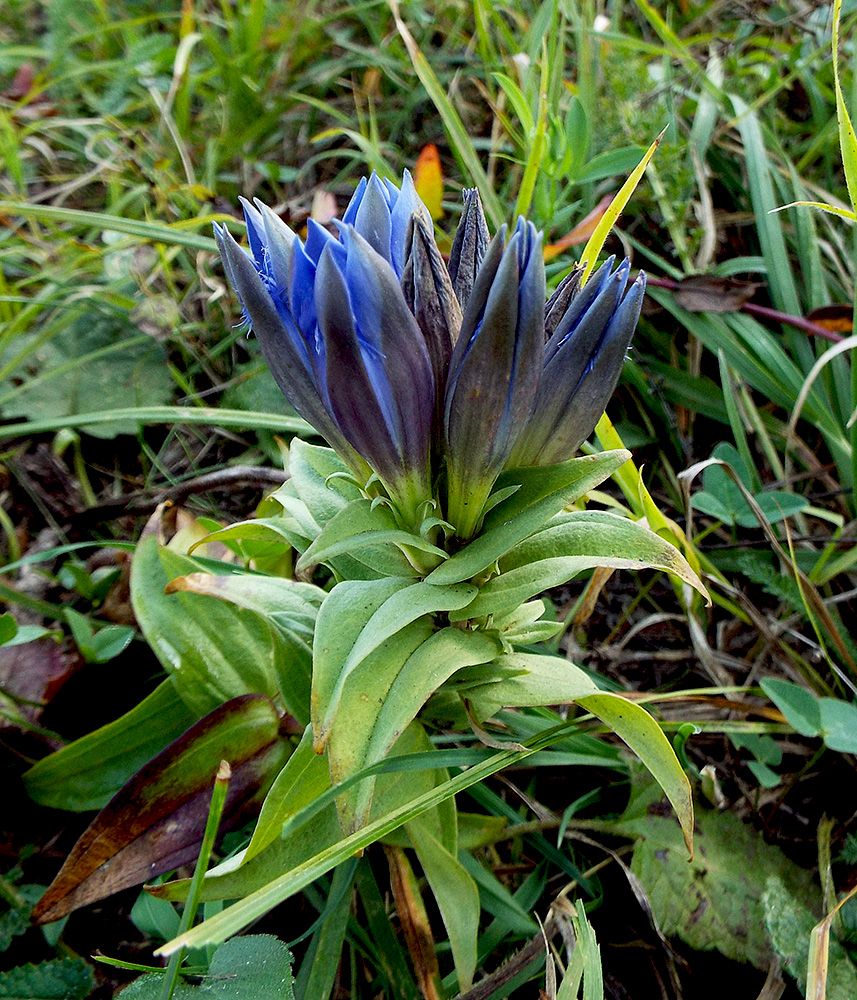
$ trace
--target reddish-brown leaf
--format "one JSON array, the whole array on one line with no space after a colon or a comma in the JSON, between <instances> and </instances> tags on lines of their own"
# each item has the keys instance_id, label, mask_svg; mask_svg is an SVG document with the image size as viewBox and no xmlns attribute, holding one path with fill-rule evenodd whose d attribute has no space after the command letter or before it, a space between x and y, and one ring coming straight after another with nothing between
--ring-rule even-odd
<instances>
[{"instance_id":1,"label":"reddish-brown leaf","mask_svg":"<svg viewBox=\"0 0 857 1000\"><path fill-rule=\"evenodd\" d=\"M134 775L99 814L77 842L53 883L34 909L33 917L39 924L54 921L76 909L196 859L202 841L214 780L222 759L230 764L232 772L221 831L250 820L288 756L288 744L280 735L280 719L274 704L263 695L249 694L231 700L202 719Z\"/></svg>"}]
</instances>

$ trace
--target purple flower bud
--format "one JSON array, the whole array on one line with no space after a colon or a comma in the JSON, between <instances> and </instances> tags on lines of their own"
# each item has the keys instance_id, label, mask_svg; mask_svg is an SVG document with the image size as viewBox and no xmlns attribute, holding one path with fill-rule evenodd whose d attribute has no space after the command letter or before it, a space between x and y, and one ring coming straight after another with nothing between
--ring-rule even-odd
<instances>
[{"instance_id":1,"label":"purple flower bud","mask_svg":"<svg viewBox=\"0 0 857 1000\"><path fill-rule=\"evenodd\" d=\"M549 304L548 313L553 332L545 348L544 365L532 414L509 459L508 467L554 464L568 460L591 433L615 389L639 316L645 289L645 276L642 272L628 289L630 265L626 259L615 271L611 271L614 258L610 258L589 280L585 286L563 303L560 294L562 283Z\"/></svg>"}]
</instances>

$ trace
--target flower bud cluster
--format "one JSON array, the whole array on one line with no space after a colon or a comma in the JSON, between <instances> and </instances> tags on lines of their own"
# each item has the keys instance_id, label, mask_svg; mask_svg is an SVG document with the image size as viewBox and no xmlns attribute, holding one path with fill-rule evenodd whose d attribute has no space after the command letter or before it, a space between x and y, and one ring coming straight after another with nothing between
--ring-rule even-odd
<instances>
[{"instance_id":1,"label":"flower bud cluster","mask_svg":"<svg viewBox=\"0 0 857 1000\"><path fill-rule=\"evenodd\" d=\"M214 227L228 277L239 298L277 383L296 410L323 435L370 493L386 496L406 527L416 529L430 504L437 505L459 540L477 533L496 478L504 469L566 462L589 435L614 389L640 313L646 281L642 272L630 285L628 260L614 270L612 257L581 287L581 270L572 271L546 302L542 236L522 218L510 234L504 227L491 241L476 189L464 192L465 205L447 265L436 247L430 218L406 171L400 188L375 176L361 180L334 234L311 220L303 242L266 205L244 203L250 251L243 250L223 227Z\"/></svg>"}]
</instances>

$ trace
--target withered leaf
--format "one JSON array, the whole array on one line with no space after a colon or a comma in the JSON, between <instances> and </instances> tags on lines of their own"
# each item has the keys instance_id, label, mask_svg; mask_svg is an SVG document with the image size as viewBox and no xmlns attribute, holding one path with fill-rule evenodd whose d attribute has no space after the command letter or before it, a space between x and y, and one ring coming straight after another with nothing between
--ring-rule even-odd
<instances>
[{"instance_id":1,"label":"withered leaf","mask_svg":"<svg viewBox=\"0 0 857 1000\"><path fill-rule=\"evenodd\" d=\"M280 734L280 717L274 704L264 695L251 694L232 699L206 716L135 774L100 812L75 845L59 873L33 911L33 919L40 924L54 921L78 908L194 860L198 854L209 809L212 785L222 759L233 768L220 831L245 823L253 815L288 756L288 743Z\"/></svg>"},{"instance_id":2,"label":"withered leaf","mask_svg":"<svg viewBox=\"0 0 857 1000\"><path fill-rule=\"evenodd\" d=\"M850 334L853 327L853 310L851 306L846 304L834 304L814 309L805 318L830 331L845 334Z\"/></svg>"},{"instance_id":3,"label":"withered leaf","mask_svg":"<svg viewBox=\"0 0 857 1000\"><path fill-rule=\"evenodd\" d=\"M685 277L678 284L675 294L676 302L683 308L691 312L709 312L722 313L739 311L753 296L762 283L743 281L732 278L704 274Z\"/></svg>"}]
</instances>

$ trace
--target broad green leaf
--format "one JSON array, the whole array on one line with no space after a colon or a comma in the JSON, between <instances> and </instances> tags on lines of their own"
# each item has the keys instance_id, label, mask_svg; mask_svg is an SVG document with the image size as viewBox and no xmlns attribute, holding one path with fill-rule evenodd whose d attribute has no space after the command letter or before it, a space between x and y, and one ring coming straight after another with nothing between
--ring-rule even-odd
<instances>
[{"instance_id":1,"label":"broad green leaf","mask_svg":"<svg viewBox=\"0 0 857 1000\"><path fill-rule=\"evenodd\" d=\"M448 935L458 980L459 992L470 990L477 963L477 942L479 930L480 906L479 891L473 879L455 856L449 852L420 819L407 824L407 830L439 909Z\"/></svg>"},{"instance_id":2,"label":"broad green leaf","mask_svg":"<svg viewBox=\"0 0 857 1000\"><path fill-rule=\"evenodd\" d=\"M229 699L246 693L259 692L275 698L279 689L279 677L289 673L282 660L288 661L295 651L286 648L271 624L262 616L206 594L185 593L165 594L163 589L174 579L209 570L211 565L160 546L154 533L143 535L134 554L131 572L131 598L138 623L146 639L173 680L178 693L192 711L202 716ZM302 721L307 719L306 706L293 705ZM223 565L224 573L231 573L233 568Z\"/></svg>"},{"instance_id":3,"label":"broad green leaf","mask_svg":"<svg viewBox=\"0 0 857 1000\"><path fill-rule=\"evenodd\" d=\"M449 614L455 620L507 613L542 591L566 582L578 573L599 566L621 569L659 569L669 572L695 588L707 598L707 590L677 548L640 524L620 516L600 511L582 511L557 516L551 523L520 544L500 561L500 574L483 586L475 600L460 611Z\"/></svg>"},{"instance_id":4,"label":"broad green leaf","mask_svg":"<svg viewBox=\"0 0 857 1000\"><path fill-rule=\"evenodd\" d=\"M796 684L775 678L768 678L761 681L761 687L771 700L783 714L791 727L801 735L809 737L818 736L821 730L821 716L818 698L808 690Z\"/></svg>"},{"instance_id":5,"label":"broad green leaf","mask_svg":"<svg viewBox=\"0 0 857 1000\"><path fill-rule=\"evenodd\" d=\"M173 1000L293 1000L292 957L285 944L271 935L246 935L224 943L215 950L205 978L196 987L180 981L172 995ZM139 977L119 994L126 1000L160 1000L164 973L153 973Z\"/></svg>"},{"instance_id":6,"label":"broad green leaf","mask_svg":"<svg viewBox=\"0 0 857 1000\"><path fill-rule=\"evenodd\" d=\"M474 586L466 584L435 586L426 582L411 582L393 578L373 584L347 582L338 584L327 598L319 614L313 668L313 728L317 747L323 746L332 723L344 685L350 674L387 640L417 620L439 612L459 609L471 601L478 591Z\"/></svg>"},{"instance_id":7,"label":"broad green leaf","mask_svg":"<svg viewBox=\"0 0 857 1000\"><path fill-rule=\"evenodd\" d=\"M350 501L361 498L360 490L351 480L351 473L332 449L309 444L301 439L295 439L291 442L289 460L289 471L291 475L291 486L308 508L318 525L322 527Z\"/></svg>"},{"instance_id":8,"label":"broad green leaf","mask_svg":"<svg viewBox=\"0 0 857 1000\"><path fill-rule=\"evenodd\" d=\"M172 581L166 588L166 594L187 593L208 595L259 615L271 626L275 654L273 664L281 700L290 714L303 723L308 722L312 664L312 643L318 610L326 596L325 592L311 584L253 574L218 575L207 573L192 573Z\"/></svg>"},{"instance_id":9,"label":"broad green leaf","mask_svg":"<svg viewBox=\"0 0 857 1000\"><path fill-rule=\"evenodd\" d=\"M16 636L18 632L18 625L13 615L9 612L4 612L0 617L0 645L5 645L10 643Z\"/></svg>"},{"instance_id":10,"label":"broad green leaf","mask_svg":"<svg viewBox=\"0 0 857 1000\"><path fill-rule=\"evenodd\" d=\"M809 873L796 866L776 847L766 844L760 834L729 811L704 810L697 816L696 855L689 864L678 827L671 819L637 809L637 816L620 818L615 832L640 839L635 848L631 868L643 884L661 931L668 936L676 934L692 947L701 950L716 949L735 961L748 962L760 969L768 969L774 952L765 926L764 892L771 876L781 879L789 894L814 908L820 903L820 894ZM646 799L652 805L657 794L650 794Z\"/></svg>"},{"instance_id":11,"label":"broad green leaf","mask_svg":"<svg viewBox=\"0 0 857 1000\"><path fill-rule=\"evenodd\" d=\"M580 184L598 181L608 178L614 178L618 175L629 173L638 165L647 151L638 145L608 150L595 156L587 162L575 179L576 183Z\"/></svg>"},{"instance_id":12,"label":"broad green leaf","mask_svg":"<svg viewBox=\"0 0 857 1000\"><path fill-rule=\"evenodd\" d=\"M823 994L814 990L809 981L811 944L818 919L803 897L796 895L788 889L780 876L771 874L767 880L762 900L765 923L773 948L782 961L782 966L797 982L800 988L814 1000L852 1000L857 994L857 972L845 948L834 938L828 938L826 960L826 986Z\"/></svg>"},{"instance_id":13,"label":"broad green leaf","mask_svg":"<svg viewBox=\"0 0 857 1000\"><path fill-rule=\"evenodd\" d=\"M276 778L266 797L249 845L240 856L228 862L231 869L252 859L279 837L286 820L330 787L331 783L327 760L313 751L311 730L307 726L298 746Z\"/></svg>"},{"instance_id":14,"label":"broad green leaf","mask_svg":"<svg viewBox=\"0 0 857 1000\"><path fill-rule=\"evenodd\" d=\"M478 537L436 569L426 578L428 583L453 584L472 578L490 567L511 549L545 524L550 518L600 484L631 457L623 448L590 456L582 456L554 466L510 470L500 474L494 492L518 487L513 493L490 510L485 518L482 531Z\"/></svg>"},{"instance_id":15,"label":"broad green leaf","mask_svg":"<svg viewBox=\"0 0 857 1000\"><path fill-rule=\"evenodd\" d=\"M310 801L299 808L294 816L287 816L280 836L243 865L229 859L207 873L203 886L202 898L206 900L239 899L263 889L285 872L293 871L328 849L333 850L344 840L334 802L342 787L325 793L305 796ZM375 827L384 817L405 807L414 800L433 793L439 784L436 757L441 756L431 746L421 725L413 725L407 730L379 769L388 771L378 775L371 813L372 823ZM151 892L161 898L177 901L186 899L190 878L149 888ZM347 850L332 867L348 859L354 853ZM405 768L395 770L400 754ZM435 812L437 801L426 813ZM420 762L419 771L410 765ZM355 782L353 778L348 784L352 788ZM356 781L366 780L361 774Z\"/></svg>"},{"instance_id":16,"label":"broad green leaf","mask_svg":"<svg viewBox=\"0 0 857 1000\"><path fill-rule=\"evenodd\" d=\"M364 827L311 855L292 867L281 867L278 874L275 865L268 866L266 883L219 914L163 946L158 952L166 955L181 947L197 947L220 942L237 932L284 900L295 894L342 861L432 808L447 798L475 784L516 760L524 759L529 753L503 751L436 786L374 820ZM243 888L238 882L232 886L232 897L243 894ZM309 834L305 827L301 829L304 846Z\"/></svg>"},{"instance_id":17,"label":"broad green leaf","mask_svg":"<svg viewBox=\"0 0 857 1000\"><path fill-rule=\"evenodd\" d=\"M634 702L613 693L601 692L576 699L577 703L600 719L633 750L655 779L673 806L681 827L687 849L693 857L694 849L694 813L691 786L671 744L650 714Z\"/></svg>"},{"instance_id":18,"label":"broad green leaf","mask_svg":"<svg viewBox=\"0 0 857 1000\"><path fill-rule=\"evenodd\" d=\"M140 422L116 417L115 412L132 404L141 407L165 404L172 395L173 383L167 368L164 347L150 336L140 335L127 314L101 315L89 311L75 318L49 340L28 353L26 369L36 368L38 373L25 379L13 393L7 393L2 404L3 418L20 417L39 420L71 417L93 409L108 414L114 410L114 419L86 427L89 433L101 438L113 438L120 434L134 434L139 430ZM26 373L20 369L17 374L23 377Z\"/></svg>"},{"instance_id":19,"label":"broad green leaf","mask_svg":"<svg viewBox=\"0 0 857 1000\"><path fill-rule=\"evenodd\" d=\"M336 585L322 604L317 620L313 654L312 699L313 728L317 743L321 721L328 713L345 662L357 637L375 612L387 599L412 582L409 578L393 578L374 581L344 581Z\"/></svg>"},{"instance_id":20,"label":"broad green leaf","mask_svg":"<svg viewBox=\"0 0 857 1000\"><path fill-rule=\"evenodd\" d=\"M283 495L283 503L287 504L286 495L292 490L304 504L316 527L309 532L310 541L314 540L321 530L349 503L362 498L362 494L345 465L331 448L310 445L297 438L291 444L289 466L292 480L273 496L278 499ZM415 572L402 553L389 546L369 546L361 550L359 557L341 553L333 562L334 568L343 579L363 579L367 576L360 566L368 566L373 572L369 577L398 576L412 576ZM288 511L298 513L295 509L287 505Z\"/></svg>"},{"instance_id":21,"label":"broad green leaf","mask_svg":"<svg viewBox=\"0 0 857 1000\"><path fill-rule=\"evenodd\" d=\"M135 774L99 814L76 843L55 879L36 907L33 916L39 922L55 921L73 910L192 860L199 853L214 779L221 761L226 760L232 767L223 829L245 822L256 810L288 755L288 745L279 735L280 717L273 703L262 695L248 695L226 703L200 721Z\"/></svg>"},{"instance_id":22,"label":"broad green leaf","mask_svg":"<svg viewBox=\"0 0 857 1000\"><path fill-rule=\"evenodd\" d=\"M415 650L425 643L431 633L431 625L422 618L405 626L375 649L365 660L362 668L352 673L344 682L335 712L331 714L330 726L322 732L327 750L331 779L337 786L363 769L367 746L372 736L378 713L396 677ZM337 796L337 806L343 831L347 833L363 824L367 818L376 779L371 778Z\"/></svg>"},{"instance_id":23,"label":"broad green leaf","mask_svg":"<svg viewBox=\"0 0 857 1000\"><path fill-rule=\"evenodd\" d=\"M372 500L360 499L351 502L334 516L324 527L321 533L302 556L297 566L299 571L315 564L327 562L335 556L374 545L404 545L445 558L445 552L419 536L400 528L392 510L385 505L372 506Z\"/></svg>"},{"instance_id":24,"label":"broad green leaf","mask_svg":"<svg viewBox=\"0 0 857 1000\"><path fill-rule=\"evenodd\" d=\"M194 549L212 542L223 542L248 540L268 543L273 546L288 547L292 546L293 535L288 529L284 517L267 517L238 522L212 532L202 538L189 549L189 554L193 553Z\"/></svg>"},{"instance_id":25,"label":"broad green leaf","mask_svg":"<svg viewBox=\"0 0 857 1000\"><path fill-rule=\"evenodd\" d=\"M51 808L84 811L102 808L127 780L148 761L189 728L200 717L188 709L176 691L171 679L167 679L133 709L114 721L44 758L23 774L23 780L28 793L34 801Z\"/></svg>"},{"instance_id":26,"label":"broad green leaf","mask_svg":"<svg viewBox=\"0 0 857 1000\"><path fill-rule=\"evenodd\" d=\"M81 958L63 958L42 962L37 965L28 964L0 972L0 999L5 1000L82 1000L90 994L95 985L95 977L91 966Z\"/></svg>"},{"instance_id":27,"label":"broad green leaf","mask_svg":"<svg viewBox=\"0 0 857 1000\"><path fill-rule=\"evenodd\" d=\"M821 698L817 701L820 714L820 730L826 746L833 750L845 753L857 753L857 706L851 703L832 698Z\"/></svg>"}]
</instances>

